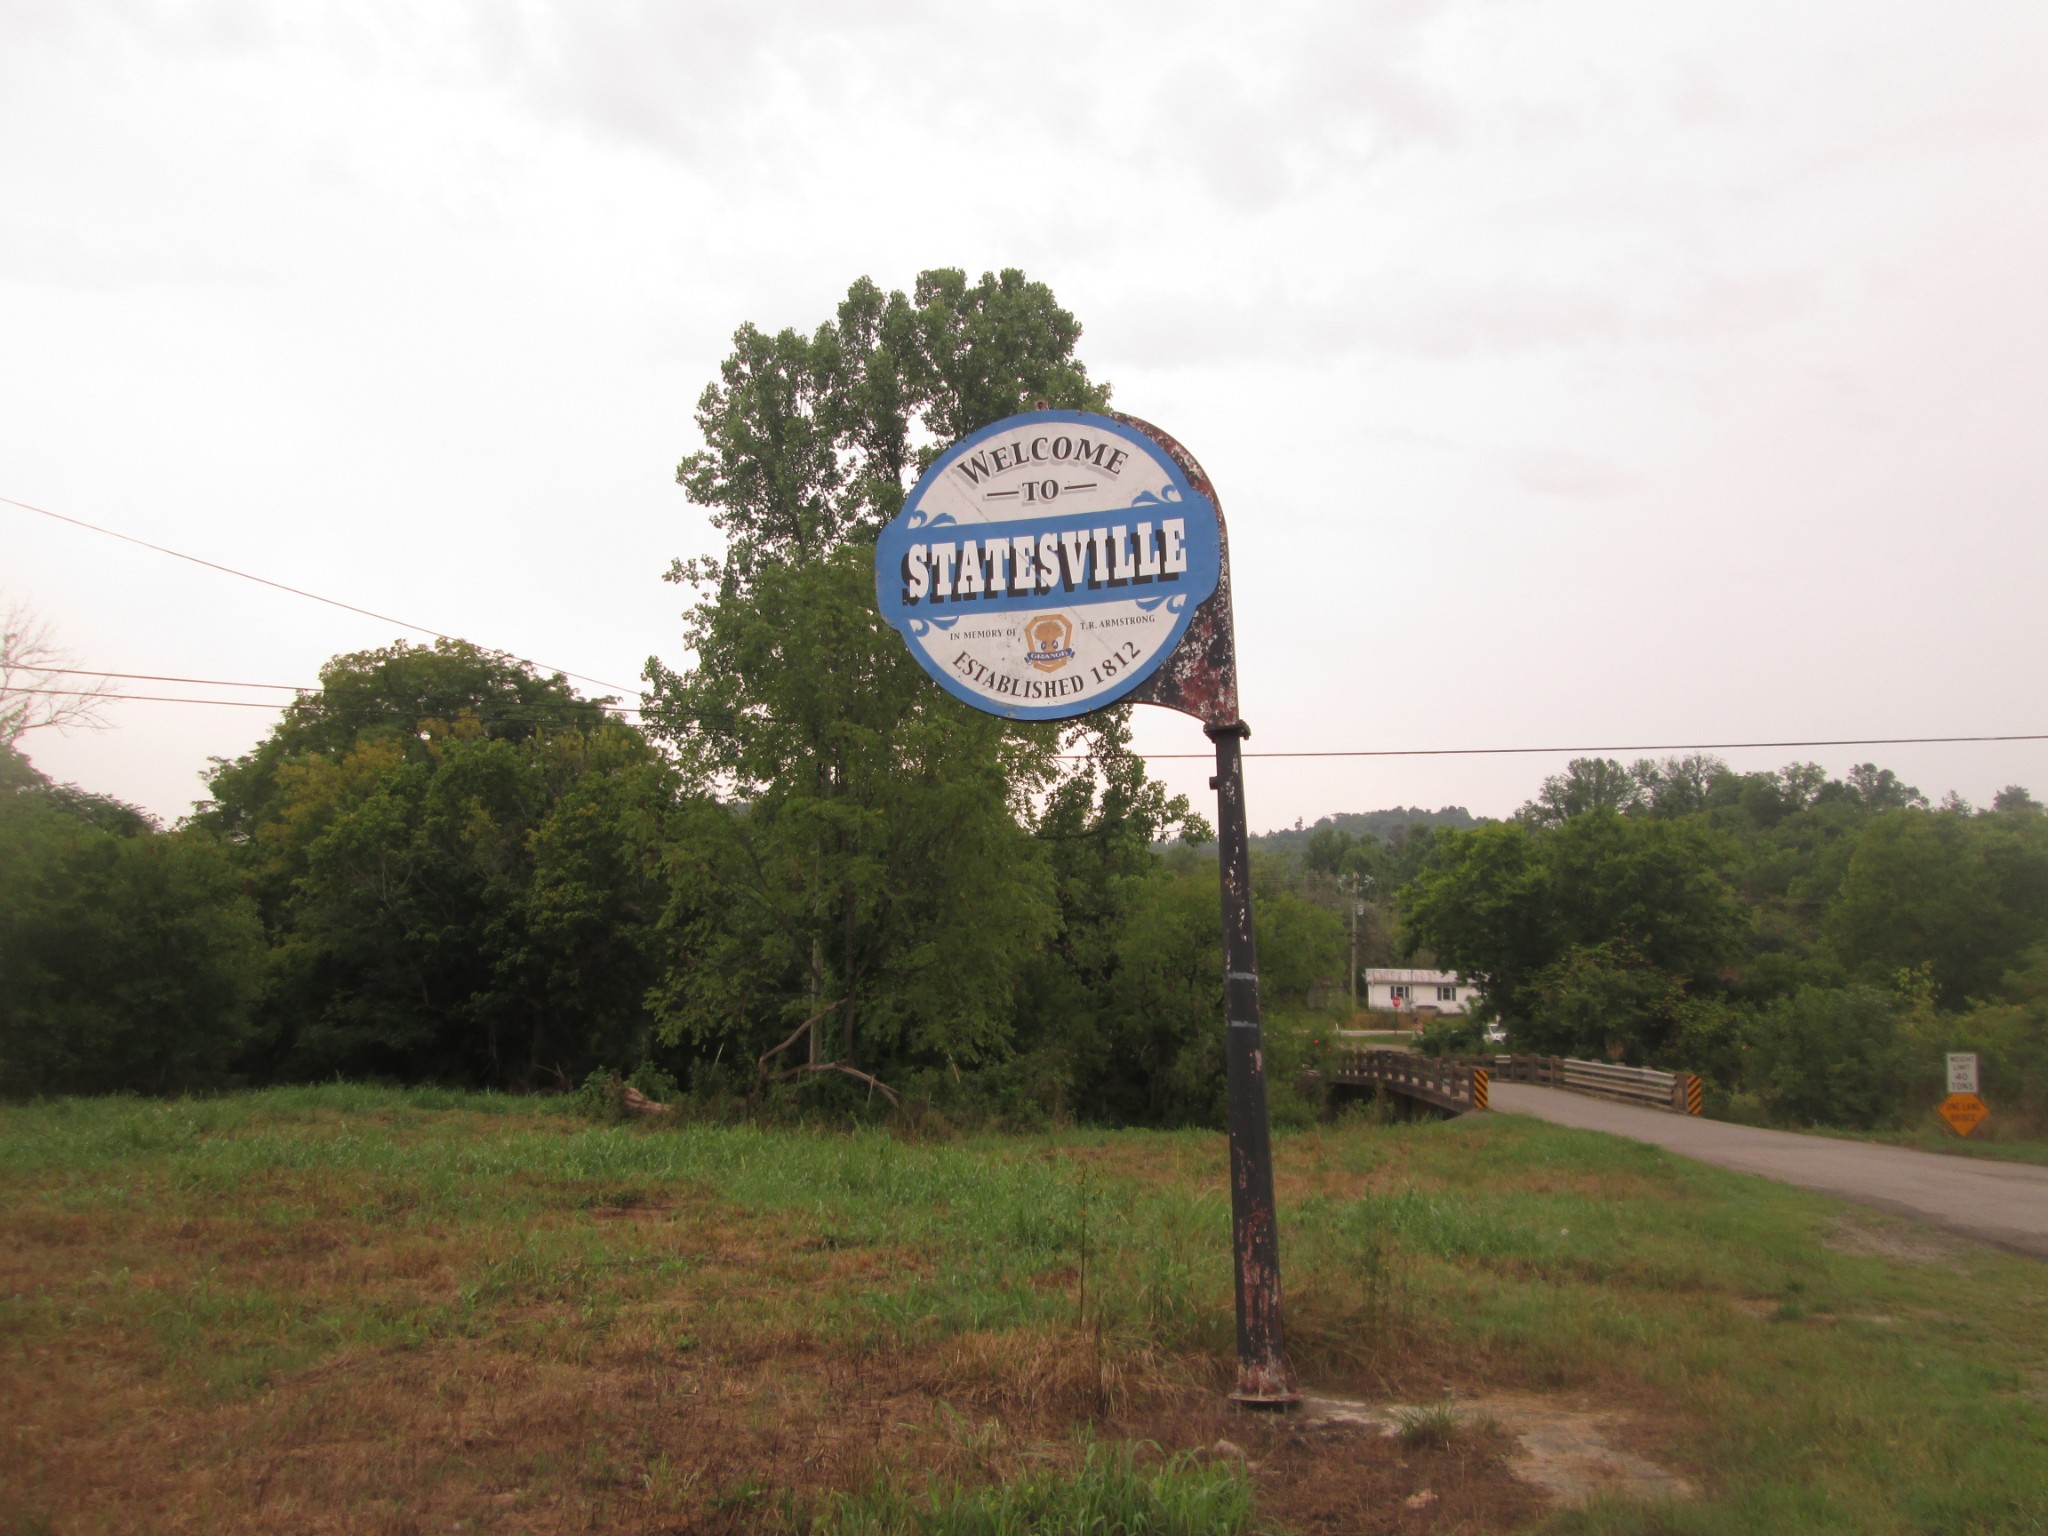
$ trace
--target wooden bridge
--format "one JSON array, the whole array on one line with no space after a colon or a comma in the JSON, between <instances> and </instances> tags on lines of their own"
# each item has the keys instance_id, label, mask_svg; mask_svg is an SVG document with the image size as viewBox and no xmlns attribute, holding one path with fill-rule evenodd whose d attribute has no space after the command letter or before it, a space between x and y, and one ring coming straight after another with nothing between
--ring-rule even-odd
<instances>
[{"instance_id":1,"label":"wooden bridge","mask_svg":"<svg viewBox=\"0 0 2048 1536\"><path fill-rule=\"evenodd\" d=\"M1399 1047L1339 1050L1332 1055L1326 1087L1321 1073L1304 1074L1303 1089L1310 1098L1320 1089L1331 1108L1348 1099L1385 1095L1451 1115L1487 1109L1493 1081L1530 1083L1693 1115L1701 1114L1701 1081L1695 1074L1547 1056L1503 1055L1480 1058L1430 1058Z\"/></svg>"},{"instance_id":2,"label":"wooden bridge","mask_svg":"<svg viewBox=\"0 0 2048 1536\"><path fill-rule=\"evenodd\" d=\"M1488 1064L1462 1059L1427 1057L1402 1048L1345 1049L1332 1054L1326 1101L1333 1107L1348 1099L1386 1094L1452 1114L1488 1108Z\"/></svg>"}]
</instances>

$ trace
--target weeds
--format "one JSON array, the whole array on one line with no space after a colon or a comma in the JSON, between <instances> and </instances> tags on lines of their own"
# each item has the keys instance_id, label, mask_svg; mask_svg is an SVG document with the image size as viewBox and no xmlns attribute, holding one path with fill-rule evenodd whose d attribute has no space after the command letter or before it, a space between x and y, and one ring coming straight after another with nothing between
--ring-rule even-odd
<instances>
[{"instance_id":1,"label":"weeds","mask_svg":"<svg viewBox=\"0 0 2048 1536\"><path fill-rule=\"evenodd\" d=\"M619 1123L630 1119L626 1091L629 1087L656 1104L671 1105L682 1097L682 1089L676 1078L665 1069L651 1062L644 1062L631 1073L625 1076L610 1068L596 1068L568 1097L566 1102L571 1113L599 1123Z\"/></svg>"},{"instance_id":2,"label":"weeds","mask_svg":"<svg viewBox=\"0 0 2048 1536\"><path fill-rule=\"evenodd\" d=\"M1488 1436L1467 1423L1448 1449L1428 1430L1333 1457L1255 1447L1252 1480L1168 1453L1253 1433L1217 1416L1234 1344L1224 1140L1204 1131L906 1141L883 1132L591 1123L499 1097L339 1086L189 1101L62 1101L0 1112L0 1526L32 1529L54 1507L80 1529L303 1529L316 1509L432 1528L618 1528L622 1500L657 1528L928 1531L1057 1529L1078 1510L1151 1521L1128 1530L1247 1530L1254 1482L1262 1520L1316 1529L1371 1497L1406 1498L1398 1456L1421 1466L1467 1530L1499 1530L1525 1512ZM1296 1367L1322 1393L1418 1401L1497 1388L1630 1403L1644 1438L1715 1493L1671 1525L1691 1531L2029 1530L2048 1522L2048 1313L2035 1264L1952 1243L1934 1263L1829 1247L1839 1219L1830 1202L1640 1148L1504 1117L1439 1124L1324 1127L1275 1137L1282 1262ZM1556 1518L1559 1531L1643 1529L1599 1508ZM1076 1420L1099 1426L1092 1452L1067 1438Z\"/></svg>"},{"instance_id":3,"label":"weeds","mask_svg":"<svg viewBox=\"0 0 2048 1536\"><path fill-rule=\"evenodd\" d=\"M834 1501L811 1528L820 1536L1068 1536L1072 1533L1114 1533L1118 1536L1231 1536L1249 1529L1252 1510L1251 1490L1240 1468L1179 1457L1147 1470L1139 1465L1137 1447L1083 1442L1080 1464L1071 1471L1038 1471L994 1487L936 1489L922 1499L911 1498L893 1478L880 1478L868 1490Z\"/></svg>"},{"instance_id":4,"label":"weeds","mask_svg":"<svg viewBox=\"0 0 2048 1536\"><path fill-rule=\"evenodd\" d=\"M1447 1448L1456 1439L1462 1427L1462 1420L1455 1403L1443 1402L1424 1406L1396 1408L1393 1412L1397 1437L1407 1447Z\"/></svg>"}]
</instances>

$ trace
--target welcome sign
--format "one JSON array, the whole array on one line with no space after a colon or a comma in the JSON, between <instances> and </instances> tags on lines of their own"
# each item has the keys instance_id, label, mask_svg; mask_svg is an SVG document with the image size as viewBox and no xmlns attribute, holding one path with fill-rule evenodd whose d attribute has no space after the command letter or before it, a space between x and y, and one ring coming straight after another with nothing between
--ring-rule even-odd
<instances>
[{"instance_id":1,"label":"welcome sign","mask_svg":"<svg viewBox=\"0 0 2048 1536\"><path fill-rule=\"evenodd\" d=\"M1223 937L1225 1028L1238 1354L1236 1401L1276 1406L1299 1399L1285 1346L1241 751L1248 729L1238 712L1234 632L1221 517L1210 479L1184 447L1160 430L1134 419L1067 411L1037 411L1000 420L941 453L877 540L875 573L879 609L934 680L975 708L1010 718L1038 720L1077 717L1130 698L1199 718L1216 751L1217 834Z\"/></svg>"},{"instance_id":2,"label":"welcome sign","mask_svg":"<svg viewBox=\"0 0 2048 1536\"><path fill-rule=\"evenodd\" d=\"M1217 511L1156 441L1122 422L1086 412L1040 411L1005 418L949 448L928 470L877 542L876 573L879 610L937 682L974 707L1016 719L1051 719L1081 715L1112 704L1150 676L1179 644L1197 607L1216 590L1222 556Z\"/></svg>"}]
</instances>

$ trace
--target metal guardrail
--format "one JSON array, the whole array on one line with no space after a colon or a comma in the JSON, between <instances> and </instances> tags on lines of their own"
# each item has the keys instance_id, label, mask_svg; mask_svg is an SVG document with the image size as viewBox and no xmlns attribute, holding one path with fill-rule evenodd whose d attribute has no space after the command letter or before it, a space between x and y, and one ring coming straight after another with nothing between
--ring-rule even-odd
<instances>
[{"instance_id":1,"label":"metal guardrail","mask_svg":"<svg viewBox=\"0 0 2048 1536\"><path fill-rule=\"evenodd\" d=\"M1702 1084L1698 1075L1560 1057L1504 1054L1482 1059L1430 1058L1396 1047L1339 1050L1331 1056L1331 1088L1386 1090L1454 1112L1489 1108L1491 1081L1547 1086L1690 1115L1701 1114Z\"/></svg>"},{"instance_id":2,"label":"metal guardrail","mask_svg":"<svg viewBox=\"0 0 2048 1536\"><path fill-rule=\"evenodd\" d=\"M1499 1081L1556 1087L1600 1097L1693 1115L1701 1114L1701 1079L1695 1074L1625 1066L1556 1056L1500 1055L1491 1059L1492 1070Z\"/></svg>"}]
</instances>

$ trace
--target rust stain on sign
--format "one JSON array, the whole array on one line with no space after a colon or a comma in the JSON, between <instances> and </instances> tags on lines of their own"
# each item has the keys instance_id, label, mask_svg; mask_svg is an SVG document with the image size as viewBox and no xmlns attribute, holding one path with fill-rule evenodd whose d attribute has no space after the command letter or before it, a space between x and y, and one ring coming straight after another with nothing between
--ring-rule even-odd
<instances>
[{"instance_id":1,"label":"rust stain on sign","mask_svg":"<svg viewBox=\"0 0 2048 1536\"><path fill-rule=\"evenodd\" d=\"M1188 629L1175 650L1149 679L1125 697L1130 702L1150 703L1194 716L1210 727L1240 727L1231 599L1231 571L1227 525L1214 485L1192 453L1168 433L1139 418L1108 411L1112 418L1151 438L1179 466L1193 489L1216 508L1220 546L1220 571L1215 591L1197 607Z\"/></svg>"}]
</instances>

